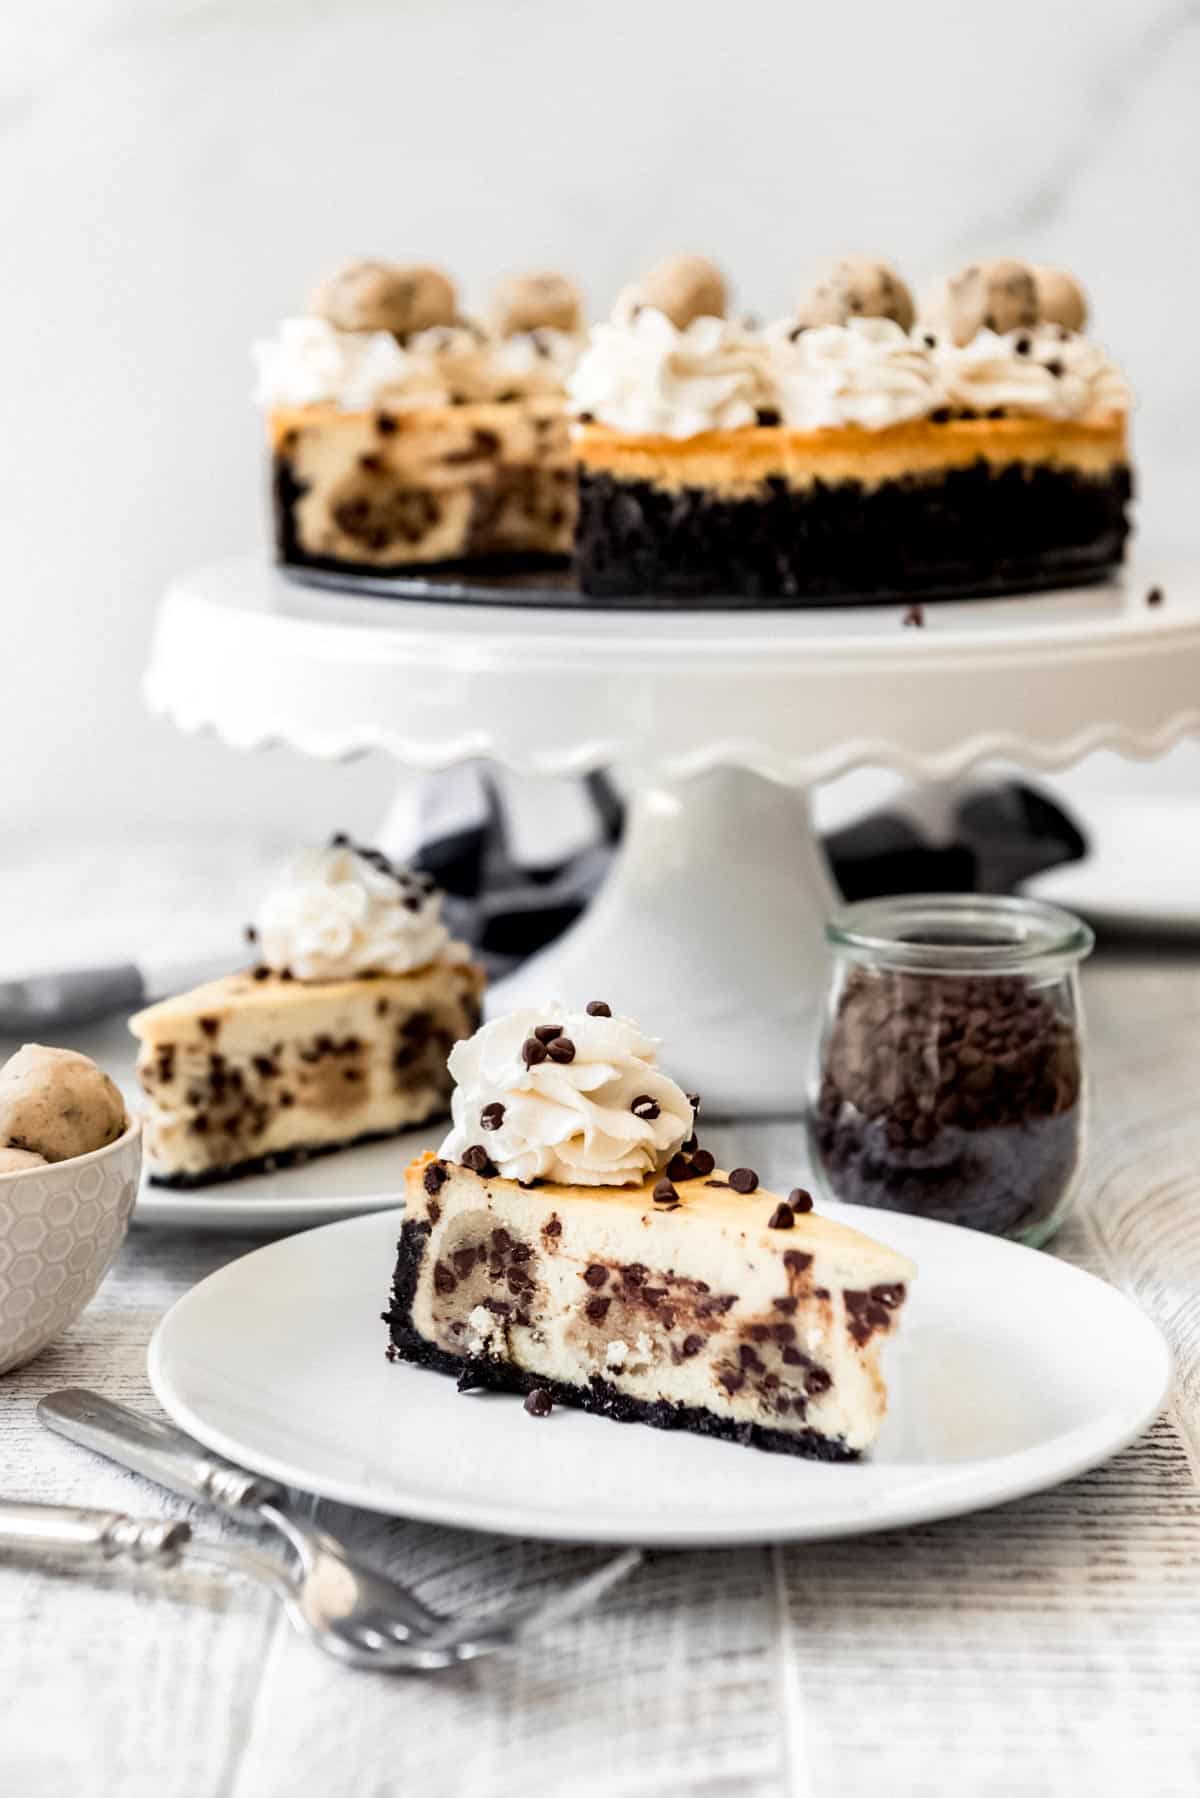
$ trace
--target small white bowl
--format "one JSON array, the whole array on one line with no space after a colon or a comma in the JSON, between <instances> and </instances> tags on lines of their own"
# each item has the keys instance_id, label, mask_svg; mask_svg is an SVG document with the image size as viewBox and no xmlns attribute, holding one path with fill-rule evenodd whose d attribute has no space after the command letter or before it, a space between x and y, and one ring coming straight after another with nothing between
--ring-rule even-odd
<instances>
[{"instance_id":1,"label":"small white bowl","mask_svg":"<svg viewBox=\"0 0 1200 1798\"><path fill-rule=\"evenodd\" d=\"M0 1375L25 1363L53 1341L86 1307L115 1259L126 1232L138 1189L142 1149L140 1122L132 1122L118 1140L89 1154L41 1167L0 1174Z\"/></svg>"}]
</instances>

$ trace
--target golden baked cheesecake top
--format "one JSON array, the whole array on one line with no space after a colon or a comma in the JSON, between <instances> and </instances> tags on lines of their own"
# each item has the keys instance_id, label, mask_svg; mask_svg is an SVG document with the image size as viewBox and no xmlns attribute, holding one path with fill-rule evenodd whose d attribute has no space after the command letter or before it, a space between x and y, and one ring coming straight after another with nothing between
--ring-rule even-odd
<instances>
[{"instance_id":1,"label":"golden baked cheesecake top","mask_svg":"<svg viewBox=\"0 0 1200 1798\"><path fill-rule=\"evenodd\" d=\"M680 453L675 446L699 439L697 474L713 434L754 433L744 450L749 464L766 467L774 455L802 470L806 457L862 458L875 435L888 440L879 464L908 453L955 462L981 443L1003 460L1042 444L1040 454L1082 458L1123 452L1123 423L1131 403L1127 384L1103 349L1084 333L1087 300L1068 274L1005 260L971 265L935 289L918 312L907 287L889 263L856 256L834 264L803 294L792 313L763 327L694 309L669 281L661 275L623 292L611 321L597 325L570 381L571 408L583 427L579 452L592 465L615 453L611 440L590 427L639 441L664 465ZM894 436L901 426L973 422L1012 424L1012 433L977 432L940 440ZM784 436L762 438L756 433L780 427ZM689 291L696 300L701 288L693 272Z\"/></svg>"}]
</instances>

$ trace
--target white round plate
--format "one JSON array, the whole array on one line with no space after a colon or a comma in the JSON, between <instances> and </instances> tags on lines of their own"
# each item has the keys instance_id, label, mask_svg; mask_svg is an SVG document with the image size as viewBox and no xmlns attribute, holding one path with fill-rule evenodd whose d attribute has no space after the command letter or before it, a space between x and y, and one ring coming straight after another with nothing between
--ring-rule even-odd
<instances>
[{"instance_id":1,"label":"white round plate","mask_svg":"<svg viewBox=\"0 0 1200 1798\"><path fill-rule=\"evenodd\" d=\"M526 1537L681 1547L841 1536L938 1519L1039 1491L1100 1463L1141 1433L1163 1403L1170 1371L1167 1347L1153 1325L1115 1289L1051 1256L926 1220L827 1205L823 1209L914 1256L920 1271L888 1364L891 1406L884 1432L869 1461L831 1466L637 1425L625 1426L560 1407L545 1421L528 1417L518 1397L460 1394L447 1376L386 1361L383 1322L401 1216L397 1210L286 1238L226 1266L185 1295L163 1319L150 1346L148 1371L157 1397L175 1420L216 1451L296 1487L381 1512Z\"/></svg>"},{"instance_id":2,"label":"white round plate","mask_svg":"<svg viewBox=\"0 0 1200 1798\"><path fill-rule=\"evenodd\" d=\"M366 1213L395 1208L402 1194L404 1169L415 1156L439 1145L446 1132L445 1118L386 1140L314 1159L304 1164L194 1189L166 1188L152 1184L144 1172L132 1222L160 1227L253 1232L301 1230Z\"/></svg>"},{"instance_id":3,"label":"white round plate","mask_svg":"<svg viewBox=\"0 0 1200 1798\"><path fill-rule=\"evenodd\" d=\"M1108 925L1129 930L1143 929L1200 932L1200 838L1195 829L1195 800L1130 793L1096 800L1090 807L1083 796L1070 799L1091 844L1085 860L1053 870L1028 883L1028 891Z\"/></svg>"}]
</instances>

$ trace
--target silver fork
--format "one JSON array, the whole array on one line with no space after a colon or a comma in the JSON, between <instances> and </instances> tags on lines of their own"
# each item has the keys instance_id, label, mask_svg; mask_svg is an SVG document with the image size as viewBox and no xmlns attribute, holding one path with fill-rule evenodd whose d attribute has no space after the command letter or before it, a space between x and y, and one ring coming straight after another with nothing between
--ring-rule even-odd
<instances>
[{"instance_id":1,"label":"silver fork","mask_svg":"<svg viewBox=\"0 0 1200 1798\"><path fill-rule=\"evenodd\" d=\"M636 1550L619 1557L564 1592L534 1606L514 1605L488 1621L439 1622L439 1628L427 1638L402 1642L379 1637L375 1648L330 1633L301 1601L302 1587L275 1558L245 1546L195 1538L188 1520L134 1517L112 1510L43 1504L0 1498L0 1559L6 1551L52 1558L54 1563L103 1565L122 1561L157 1569L170 1569L184 1562L204 1561L226 1572L250 1577L265 1584L281 1602L294 1627L345 1664L387 1672L427 1672L447 1669L515 1645L542 1628L552 1627L590 1605L640 1558Z\"/></svg>"},{"instance_id":2,"label":"silver fork","mask_svg":"<svg viewBox=\"0 0 1200 1798\"><path fill-rule=\"evenodd\" d=\"M504 1648L589 1606L638 1562L640 1553L628 1551L542 1604L509 1606L491 1618L455 1621L433 1611L394 1578L378 1571L288 1504L285 1488L211 1454L186 1433L84 1389L64 1389L39 1401L38 1418L49 1428L198 1503L212 1505L242 1525L267 1525L283 1536L296 1558L298 1573L284 1598L292 1623L312 1635L327 1652L351 1665L432 1669ZM205 1554L224 1545L195 1543L194 1548Z\"/></svg>"}]
</instances>

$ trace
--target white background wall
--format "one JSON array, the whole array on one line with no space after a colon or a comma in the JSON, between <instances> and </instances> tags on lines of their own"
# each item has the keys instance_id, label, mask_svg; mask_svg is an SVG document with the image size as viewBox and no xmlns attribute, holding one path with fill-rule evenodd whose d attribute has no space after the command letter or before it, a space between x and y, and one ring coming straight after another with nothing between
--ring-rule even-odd
<instances>
[{"instance_id":1,"label":"white background wall","mask_svg":"<svg viewBox=\"0 0 1200 1798\"><path fill-rule=\"evenodd\" d=\"M814 258L851 246L891 253L916 282L974 253L1012 250L1079 269L1094 293L1099 333L1126 364L1143 399L1138 424L1146 534L1156 543L1200 539L1200 244L1195 193L1200 163L1200 8L1191 0L1017 0L986 7L963 0L865 0L839 7L781 0L374 0L11 0L0 12L0 329L4 400L0 447L0 568L5 676L0 704L0 822L14 840L46 820L101 831L184 811L199 823L319 828L370 821L392 782L387 767L315 768L280 752L250 761L147 720L137 687L157 593L178 567L261 541L260 425L248 406L247 343L298 303L321 268L354 252L444 261L476 300L496 272L536 262L578 271L598 309L632 271L675 247L711 250L734 272L744 305L780 309ZM1195 786L1197 760L1184 752L1173 777Z\"/></svg>"}]
</instances>

